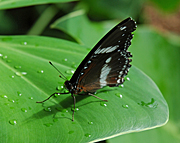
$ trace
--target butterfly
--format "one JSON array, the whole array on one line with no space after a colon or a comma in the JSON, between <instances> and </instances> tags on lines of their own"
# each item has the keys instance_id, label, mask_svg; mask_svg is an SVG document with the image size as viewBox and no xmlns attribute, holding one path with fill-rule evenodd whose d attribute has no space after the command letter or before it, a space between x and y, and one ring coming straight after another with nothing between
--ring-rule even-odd
<instances>
[{"instance_id":1,"label":"butterfly","mask_svg":"<svg viewBox=\"0 0 180 143\"><path fill-rule=\"evenodd\" d=\"M74 104L74 108L72 116L72 121L74 121L74 116L76 99L74 95L78 95L82 93L93 96L103 101L108 101L95 96L93 93L102 88L106 86L113 87L118 86L124 82L124 78L127 74L131 66L130 62L132 61L131 57L133 57L131 53L127 51L128 47L131 45L131 41L133 37L133 36L132 32L135 31L137 26L135 21L131 18L127 18L121 22L108 32L94 47L88 54L80 64L78 67L70 80L67 80L67 78L50 62L49 63L63 76L59 76L65 79L66 79L66 80L64 84L66 88L69 92L65 93L54 93L46 99L44 101L38 102L36 103L41 103L46 101L54 95L57 94L68 94L70 93L73 98Z\"/></svg>"}]
</instances>

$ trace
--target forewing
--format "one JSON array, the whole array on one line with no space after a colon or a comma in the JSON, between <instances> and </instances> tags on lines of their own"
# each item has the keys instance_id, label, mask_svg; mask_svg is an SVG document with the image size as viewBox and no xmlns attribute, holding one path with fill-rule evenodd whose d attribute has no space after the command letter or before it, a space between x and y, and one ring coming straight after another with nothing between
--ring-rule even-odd
<instances>
[{"instance_id":1,"label":"forewing","mask_svg":"<svg viewBox=\"0 0 180 143\"><path fill-rule=\"evenodd\" d=\"M74 86L86 92L95 92L96 90L101 88L105 86L118 86L118 85L123 83L124 81L124 76L128 73L130 66L131 68L130 62L133 61L129 58L133 56L128 52L127 51L128 47L131 45L131 41L133 37L132 33L136 28L136 23L131 18L127 18L116 26L102 38L90 52L82 62L77 69L70 81L70 82L75 84Z\"/></svg>"}]
</instances>

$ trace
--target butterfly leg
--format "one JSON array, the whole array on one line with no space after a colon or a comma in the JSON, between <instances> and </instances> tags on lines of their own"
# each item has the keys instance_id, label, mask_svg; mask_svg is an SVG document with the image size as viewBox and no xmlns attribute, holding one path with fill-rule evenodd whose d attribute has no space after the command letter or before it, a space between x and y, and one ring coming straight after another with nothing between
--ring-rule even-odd
<instances>
[{"instance_id":1,"label":"butterfly leg","mask_svg":"<svg viewBox=\"0 0 180 143\"><path fill-rule=\"evenodd\" d=\"M75 109L76 99L74 95L73 94L72 92L71 94L72 98L73 96L74 108L72 116L72 121L74 121L74 115Z\"/></svg>"},{"instance_id":2,"label":"butterfly leg","mask_svg":"<svg viewBox=\"0 0 180 143\"><path fill-rule=\"evenodd\" d=\"M46 99L42 101L38 101L35 103L42 103L48 100L53 96L56 94L70 94L68 93L54 93L51 95Z\"/></svg>"},{"instance_id":3,"label":"butterfly leg","mask_svg":"<svg viewBox=\"0 0 180 143\"><path fill-rule=\"evenodd\" d=\"M108 102L108 100L102 99L90 93L87 94L90 95L94 97L103 101Z\"/></svg>"}]
</instances>

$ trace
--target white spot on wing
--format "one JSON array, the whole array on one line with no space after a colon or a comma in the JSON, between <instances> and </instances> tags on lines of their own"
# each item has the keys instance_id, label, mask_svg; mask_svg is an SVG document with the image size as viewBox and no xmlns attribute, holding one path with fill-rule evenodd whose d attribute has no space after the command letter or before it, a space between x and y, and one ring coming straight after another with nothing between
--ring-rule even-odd
<instances>
[{"instance_id":1,"label":"white spot on wing","mask_svg":"<svg viewBox=\"0 0 180 143\"><path fill-rule=\"evenodd\" d=\"M119 46L120 45L115 45L117 46L114 46L110 48L107 50L106 49L106 53L108 53L112 52L118 48Z\"/></svg>"},{"instance_id":2,"label":"white spot on wing","mask_svg":"<svg viewBox=\"0 0 180 143\"><path fill-rule=\"evenodd\" d=\"M123 30L127 28L126 26L122 26L124 27L120 27L120 30Z\"/></svg>"},{"instance_id":3,"label":"white spot on wing","mask_svg":"<svg viewBox=\"0 0 180 143\"><path fill-rule=\"evenodd\" d=\"M97 49L94 53L94 54L98 54L109 53L114 51L120 46L118 45L114 46L112 48L112 46L100 49L100 48Z\"/></svg>"},{"instance_id":4,"label":"white spot on wing","mask_svg":"<svg viewBox=\"0 0 180 143\"><path fill-rule=\"evenodd\" d=\"M112 58L110 56L105 62L105 63L109 63L110 62Z\"/></svg>"},{"instance_id":5,"label":"white spot on wing","mask_svg":"<svg viewBox=\"0 0 180 143\"><path fill-rule=\"evenodd\" d=\"M107 85L107 81L106 80L109 73L111 69L106 63L101 70L100 77L100 81L101 89L102 87Z\"/></svg>"}]
</instances>

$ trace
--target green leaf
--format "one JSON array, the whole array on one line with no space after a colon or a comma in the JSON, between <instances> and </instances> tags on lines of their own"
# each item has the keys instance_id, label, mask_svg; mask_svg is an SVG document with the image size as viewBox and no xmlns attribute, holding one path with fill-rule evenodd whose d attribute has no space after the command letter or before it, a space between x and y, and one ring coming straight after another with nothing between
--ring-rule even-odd
<instances>
[{"instance_id":1,"label":"green leaf","mask_svg":"<svg viewBox=\"0 0 180 143\"><path fill-rule=\"evenodd\" d=\"M0 1L0 10L4 9L8 9L22 7L36 5L42 4L55 3L66 2L77 1L75 0L4 0Z\"/></svg>"},{"instance_id":2,"label":"green leaf","mask_svg":"<svg viewBox=\"0 0 180 143\"><path fill-rule=\"evenodd\" d=\"M158 128L148 131L137 133L130 134L111 139L107 142L112 143L116 143L123 142L127 143L130 142L137 143L141 142L152 143L170 143L168 142L179 143L180 141L179 131L180 129L179 123L180 121L180 115L179 111L180 105L179 103L180 99L180 87L179 89L180 81L180 60L179 56L180 50L180 36L176 36L172 34L166 33L161 33L152 28L145 26L138 26L137 30L134 37L132 47L130 48L133 55L133 64L142 70L150 76L155 82L158 86L163 95L168 103L170 115L170 119L166 125L160 128ZM147 140L148 137L151 140Z\"/></svg>"},{"instance_id":3,"label":"green leaf","mask_svg":"<svg viewBox=\"0 0 180 143\"><path fill-rule=\"evenodd\" d=\"M58 78L58 74L56 70L48 64L49 59L65 76L70 77L73 73L68 71L75 70L76 65L78 65L88 52L87 48L74 43L54 38L33 36L0 36L0 57L1 66L0 71L0 99L1 108L0 113L0 127L1 125L0 137L2 142L30 142L84 142L97 141L123 134L150 129L164 125L168 121L169 113L167 104L158 88L152 80L134 66L132 67L124 84L124 87L107 88L99 90L96 95L101 98L108 100L108 102L103 103L99 100L91 96L86 96L76 95L77 104L76 102L75 121L71 121L72 116L73 98L69 95L59 95L58 97L54 97L42 104L36 103L36 101L41 101L49 97L52 93L57 92L56 88L62 85L64 81Z\"/></svg>"},{"instance_id":4,"label":"green leaf","mask_svg":"<svg viewBox=\"0 0 180 143\"><path fill-rule=\"evenodd\" d=\"M105 35L107 31L111 29L113 25L118 24L113 21L109 22L105 22L99 23L92 22L88 19L83 10L79 10L71 13L55 21L51 26L51 28L59 29L73 37L78 43L83 44L89 47L91 47L100 40L100 35ZM88 35L88 39L87 37Z\"/></svg>"}]
</instances>

